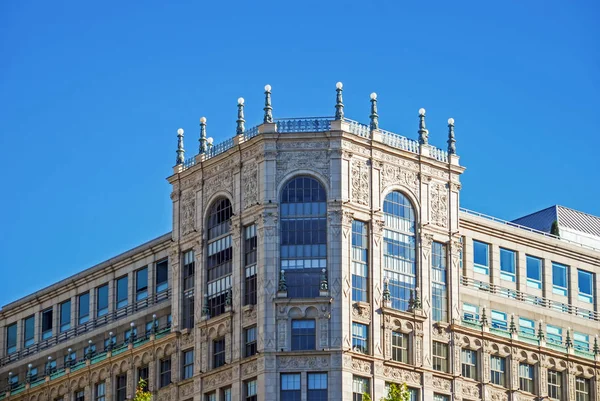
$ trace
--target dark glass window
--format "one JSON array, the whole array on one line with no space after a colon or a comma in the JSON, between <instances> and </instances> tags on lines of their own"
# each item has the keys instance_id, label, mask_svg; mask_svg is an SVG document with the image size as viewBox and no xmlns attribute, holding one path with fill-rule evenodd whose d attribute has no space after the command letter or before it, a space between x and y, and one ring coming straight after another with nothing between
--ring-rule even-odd
<instances>
[{"instance_id":1,"label":"dark glass window","mask_svg":"<svg viewBox=\"0 0 600 401\"><path fill-rule=\"evenodd\" d=\"M127 373L120 375L116 375L116 401L126 401L127 397Z\"/></svg>"},{"instance_id":2,"label":"dark glass window","mask_svg":"<svg viewBox=\"0 0 600 401\"><path fill-rule=\"evenodd\" d=\"M41 315L42 333L42 339L45 340L51 338L53 333L53 310L54 309L50 308L43 311Z\"/></svg>"},{"instance_id":3,"label":"dark glass window","mask_svg":"<svg viewBox=\"0 0 600 401\"><path fill-rule=\"evenodd\" d=\"M363 324L352 322L352 347L355 351L367 354L369 352L368 341L368 326Z\"/></svg>"},{"instance_id":4,"label":"dark glass window","mask_svg":"<svg viewBox=\"0 0 600 401\"><path fill-rule=\"evenodd\" d=\"M510 281L515 282L516 262L516 252L508 249L500 248L500 257L501 279Z\"/></svg>"},{"instance_id":5,"label":"dark glass window","mask_svg":"<svg viewBox=\"0 0 600 401\"><path fill-rule=\"evenodd\" d=\"M166 259L161 261L156 264L156 275L155 279L156 287L156 293L159 293L168 289L168 260Z\"/></svg>"},{"instance_id":6,"label":"dark glass window","mask_svg":"<svg viewBox=\"0 0 600 401\"><path fill-rule=\"evenodd\" d=\"M95 401L105 401L106 393L105 381L100 383L96 384L95 389Z\"/></svg>"},{"instance_id":7,"label":"dark glass window","mask_svg":"<svg viewBox=\"0 0 600 401\"><path fill-rule=\"evenodd\" d=\"M194 350L183 351L183 380L188 379L193 377L194 371Z\"/></svg>"},{"instance_id":8,"label":"dark glass window","mask_svg":"<svg viewBox=\"0 0 600 401\"><path fill-rule=\"evenodd\" d=\"M594 286L594 273L582 270L578 270L578 287L579 293L578 300L586 302L591 303L593 302L594 292L593 290Z\"/></svg>"},{"instance_id":9,"label":"dark glass window","mask_svg":"<svg viewBox=\"0 0 600 401\"><path fill-rule=\"evenodd\" d=\"M281 233L280 244L281 270L285 271L288 297L294 298L301 297L318 297L321 271L327 268L326 207L326 198L325 191L321 184L313 178L307 177L298 177L289 181L285 186L281 194L281 220L280 225Z\"/></svg>"},{"instance_id":10,"label":"dark glass window","mask_svg":"<svg viewBox=\"0 0 600 401\"><path fill-rule=\"evenodd\" d=\"M223 366L225 363L225 338L221 338L213 341L213 369Z\"/></svg>"},{"instance_id":11,"label":"dark glass window","mask_svg":"<svg viewBox=\"0 0 600 401\"><path fill-rule=\"evenodd\" d=\"M137 339L137 327L134 327L133 330L129 329L125 332L124 338L125 342L128 342L132 334L133 334L133 338L134 340Z\"/></svg>"},{"instance_id":12,"label":"dark glass window","mask_svg":"<svg viewBox=\"0 0 600 401\"><path fill-rule=\"evenodd\" d=\"M143 267L145 268L140 269L135 272L136 292L136 302L147 298L148 294L148 267Z\"/></svg>"},{"instance_id":13,"label":"dark glass window","mask_svg":"<svg viewBox=\"0 0 600 401\"><path fill-rule=\"evenodd\" d=\"M473 350L467 349L461 349L461 372L462 376L468 378L472 379L477 380L477 352Z\"/></svg>"},{"instance_id":14,"label":"dark glass window","mask_svg":"<svg viewBox=\"0 0 600 401\"><path fill-rule=\"evenodd\" d=\"M171 383L171 358L166 358L168 359L164 359L160 360L159 365L159 388L165 387Z\"/></svg>"},{"instance_id":15,"label":"dark glass window","mask_svg":"<svg viewBox=\"0 0 600 401\"><path fill-rule=\"evenodd\" d=\"M489 275L489 244L474 240L473 242L474 262L474 272Z\"/></svg>"},{"instance_id":16,"label":"dark glass window","mask_svg":"<svg viewBox=\"0 0 600 401\"><path fill-rule=\"evenodd\" d=\"M448 321L447 272L447 250L444 244L437 242L433 242L432 247L432 320L446 322Z\"/></svg>"},{"instance_id":17,"label":"dark glass window","mask_svg":"<svg viewBox=\"0 0 600 401\"><path fill-rule=\"evenodd\" d=\"M97 317L105 316L108 312L108 306L109 302L108 295L108 284L104 284L106 285L101 286L96 289L96 297L97 295L96 305Z\"/></svg>"},{"instance_id":18,"label":"dark glass window","mask_svg":"<svg viewBox=\"0 0 600 401\"><path fill-rule=\"evenodd\" d=\"M79 390L75 392L74 397L75 401L85 401L85 394L84 390Z\"/></svg>"},{"instance_id":19,"label":"dark glass window","mask_svg":"<svg viewBox=\"0 0 600 401\"><path fill-rule=\"evenodd\" d=\"M576 401L591 401L590 393L591 394L590 390L591 386L591 380L583 377L576 377L575 382L575 389Z\"/></svg>"},{"instance_id":20,"label":"dark glass window","mask_svg":"<svg viewBox=\"0 0 600 401\"><path fill-rule=\"evenodd\" d=\"M281 384L280 397L281 401L301 401L300 373L281 373Z\"/></svg>"},{"instance_id":21,"label":"dark glass window","mask_svg":"<svg viewBox=\"0 0 600 401\"><path fill-rule=\"evenodd\" d=\"M31 316L24 319L23 318L24 334L24 347L28 347L34 344L35 342L35 320L34 316Z\"/></svg>"},{"instance_id":22,"label":"dark glass window","mask_svg":"<svg viewBox=\"0 0 600 401\"><path fill-rule=\"evenodd\" d=\"M359 302L368 302L368 240L367 223L357 220L352 221L352 300Z\"/></svg>"},{"instance_id":23,"label":"dark glass window","mask_svg":"<svg viewBox=\"0 0 600 401\"><path fill-rule=\"evenodd\" d=\"M116 344L116 336L112 335L111 337L105 339L104 342L104 348L106 351L109 347L109 343L110 345L112 342L112 346L113 348Z\"/></svg>"},{"instance_id":24,"label":"dark glass window","mask_svg":"<svg viewBox=\"0 0 600 401\"><path fill-rule=\"evenodd\" d=\"M208 220L207 268L207 287L209 316L213 317L224 313L228 294L231 287L232 257L232 242L230 230L232 211L231 202L226 198L222 198L213 203L209 211Z\"/></svg>"},{"instance_id":25,"label":"dark glass window","mask_svg":"<svg viewBox=\"0 0 600 401\"><path fill-rule=\"evenodd\" d=\"M292 324L291 347L292 351L299 350L315 350L316 342L316 337L315 320L292 320Z\"/></svg>"},{"instance_id":26,"label":"dark glass window","mask_svg":"<svg viewBox=\"0 0 600 401\"><path fill-rule=\"evenodd\" d=\"M257 243L256 226L254 224L244 228L244 249L245 255L244 259L245 267L244 278L245 276L244 289L244 305L255 305L257 301L256 284Z\"/></svg>"},{"instance_id":27,"label":"dark glass window","mask_svg":"<svg viewBox=\"0 0 600 401\"><path fill-rule=\"evenodd\" d=\"M17 351L17 324L15 323L10 325L6 327L7 346L6 351L7 349L7 354L11 354Z\"/></svg>"},{"instance_id":28,"label":"dark glass window","mask_svg":"<svg viewBox=\"0 0 600 401\"><path fill-rule=\"evenodd\" d=\"M553 293L559 295L567 296L568 292L568 266L553 262L552 263L552 267L553 289Z\"/></svg>"},{"instance_id":29,"label":"dark glass window","mask_svg":"<svg viewBox=\"0 0 600 401\"><path fill-rule=\"evenodd\" d=\"M394 331L392 334L392 360L405 363L408 363L408 334Z\"/></svg>"},{"instance_id":30,"label":"dark glass window","mask_svg":"<svg viewBox=\"0 0 600 401\"><path fill-rule=\"evenodd\" d=\"M307 376L308 383L307 398L310 401L327 401L328 383L328 378L327 373L308 373Z\"/></svg>"},{"instance_id":31,"label":"dark glass window","mask_svg":"<svg viewBox=\"0 0 600 401\"><path fill-rule=\"evenodd\" d=\"M128 306L128 276L124 276L116 280L116 307L117 309Z\"/></svg>"},{"instance_id":32,"label":"dark glass window","mask_svg":"<svg viewBox=\"0 0 600 401\"><path fill-rule=\"evenodd\" d=\"M246 382L245 383L244 393L245 401L257 401L257 384L256 379L254 379Z\"/></svg>"},{"instance_id":33,"label":"dark glass window","mask_svg":"<svg viewBox=\"0 0 600 401\"><path fill-rule=\"evenodd\" d=\"M144 391L148 389L149 372L149 368L146 364L145 366L139 367L137 371L137 381L139 384L140 380L142 380L146 383L143 387Z\"/></svg>"},{"instance_id":34,"label":"dark glass window","mask_svg":"<svg viewBox=\"0 0 600 401\"><path fill-rule=\"evenodd\" d=\"M194 328L194 293L195 259L194 251L191 250L184 253L183 258L183 290L184 288L183 297L183 317L182 328Z\"/></svg>"},{"instance_id":35,"label":"dark glass window","mask_svg":"<svg viewBox=\"0 0 600 401\"><path fill-rule=\"evenodd\" d=\"M63 332L69 330L71 327L70 322L71 324L71 300L61 303L60 306L60 331Z\"/></svg>"},{"instance_id":36,"label":"dark glass window","mask_svg":"<svg viewBox=\"0 0 600 401\"><path fill-rule=\"evenodd\" d=\"M391 192L384 199L384 219L385 223L384 234L384 276L388 281L393 309L408 310L410 297L416 286L415 228L415 216L413 208L409 200L402 194L398 192Z\"/></svg>"},{"instance_id":37,"label":"dark glass window","mask_svg":"<svg viewBox=\"0 0 600 401\"><path fill-rule=\"evenodd\" d=\"M256 330L257 330L255 326L244 329L246 330L244 331L245 341L245 352L243 356L248 357L256 354L257 350L257 345Z\"/></svg>"},{"instance_id":38,"label":"dark glass window","mask_svg":"<svg viewBox=\"0 0 600 401\"><path fill-rule=\"evenodd\" d=\"M88 293L80 294L78 297L78 322L80 325L89 322L89 306L90 302L89 295L89 291Z\"/></svg>"},{"instance_id":39,"label":"dark glass window","mask_svg":"<svg viewBox=\"0 0 600 401\"><path fill-rule=\"evenodd\" d=\"M527 286L538 289L542 288L541 278L542 274L542 260L538 258L532 256L526 255L526 266L527 282Z\"/></svg>"},{"instance_id":40,"label":"dark glass window","mask_svg":"<svg viewBox=\"0 0 600 401\"><path fill-rule=\"evenodd\" d=\"M71 366L75 364L77 360L75 351L71 351L71 352L66 354L64 357L64 366Z\"/></svg>"},{"instance_id":41,"label":"dark glass window","mask_svg":"<svg viewBox=\"0 0 600 401\"><path fill-rule=\"evenodd\" d=\"M439 371L448 373L448 344L435 341L433 341L433 369Z\"/></svg>"}]
</instances>

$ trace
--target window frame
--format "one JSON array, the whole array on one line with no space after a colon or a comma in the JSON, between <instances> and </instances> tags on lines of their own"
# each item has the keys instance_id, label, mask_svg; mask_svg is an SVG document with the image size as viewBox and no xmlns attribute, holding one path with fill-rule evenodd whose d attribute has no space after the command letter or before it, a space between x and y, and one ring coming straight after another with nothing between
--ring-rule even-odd
<instances>
[{"instance_id":1,"label":"window frame","mask_svg":"<svg viewBox=\"0 0 600 401\"><path fill-rule=\"evenodd\" d=\"M478 381L478 357L477 352L478 351L466 348L462 348L460 357L461 367L461 376L474 380Z\"/></svg>"},{"instance_id":2,"label":"window frame","mask_svg":"<svg viewBox=\"0 0 600 401\"><path fill-rule=\"evenodd\" d=\"M108 283L107 283L100 286L96 287L96 317L101 317L107 315L109 311L109 287ZM101 297L101 291L105 291L104 297ZM101 302L106 304L104 306Z\"/></svg>"},{"instance_id":3,"label":"window frame","mask_svg":"<svg viewBox=\"0 0 600 401\"><path fill-rule=\"evenodd\" d=\"M78 325L83 325L90 321L90 295L89 291L84 293L77 295L77 319ZM88 312L83 314L82 312Z\"/></svg>"},{"instance_id":4,"label":"window frame","mask_svg":"<svg viewBox=\"0 0 600 401\"><path fill-rule=\"evenodd\" d=\"M351 250L352 276L352 300L356 302L369 302L369 237L368 223L363 221L354 219L352 223Z\"/></svg>"},{"instance_id":5,"label":"window frame","mask_svg":"<svg viewBox=\"0 0 600 401\"><path fill-rule=\"evenodd\" d=\"M591 391L591 379L579 376L575 376L575 389L576 401L591 401L590 395ZM583 386L580 385L583 383Z\"/></svg>"},{"instance_id":6,"label":"window frame","mask_svg":"<svg viewBox=\"0 0 600 401\"><path fill-rule=\"evenodd\" d=\"M54 317L53 310L53 306L44 310L40 313L41 335L42 341L49 339L53 336L53 329L54 323L53 319ZM49 313L51 317L47 318L45 315ZM48 320L49 322L49 329L47 325Z\"/></svg>"},{"instance_id":7,"label":"window frame","mask_svg":"<svg viewBox=\"0 0 600 401\"><path fill-rule=\"evenodd\" d=\"M534 369L535 369L534 365L523 362L520 362L519 365L518 376L519 374L519 390L527 392L533 394L535 393L535 374ZM526 375L523 374L526 370L528 374Z\"/></svg>"},{"instance_id":8,"label":"window frame","mask_svg":"<svg viewBox=\"0 0 600 401\"><path fill-rule=\"evenodd\" d=\"M392 331L392 352L391 359L394 361L409 364L409 334L398 331ZM399 345L397 339L401 339Z\"/></svg>"},{"instance_id":9,"label":"window frame","mask_svg":"<svg viewBox=\"0 0 600 401\"><path fill-rule=\"evenodd\" d=\"M281 401L293 401L300 400L301 396L302 389L301 380L301 373L290 373L286 372L284 373L280 373L280 397Z\"/></svg>"},{"instance_id":10,"label":"window frame","mask_svg":"<svg viewBox=\"0 0 600 401\"><path fill-rule=\"evenodd\" d=\"M251 224L244 227L243 231L244 239L244 305L257 305L257 268L258 246L258 240L256 228L256 224Z\"/></svg>"},{"instance_id":11,"label":"window frame","mask_svg":"<svg viewBox=\"0 0 600 401\"><path fill-rule=\"evenodd\" d=\"M370 350L369 343L369 325L357 322L352 322L352 350L355 352L359 352L368 355ZM357 332L360 330L362 333Z\"/></svg>"},{"instance_id":12,"label":"window frame","mask_svg":"<svg viewBox=\"0 0 600 401\"><path fill-rule=\"evenodd\" d=\"M135 298L136 302L144 300L148 298L148 267L147 265L139 269L135 270L134 276L135 284ZM145 277L140 277L141 274L144 274Z\"/></svg>"},{"instance_id":13,"label":"window frame","mask_svg":"<svg viewBox=\"0 0 600 401\"><path fill-rule=\"evenodd\" d=\"M182 351L182 380L191 379L194 375L194 348ZM192 360L188 360L190 356Z\"/></svg>"},{"instance_id":14,"label":"window frame","mask_svg":"<svg viewBox=\"0 0 600 401\"><path fill-rule=\"evenodd\" d=\"M562 376L562 372L550 369L548 369L547 374L547 393L549 397L557 399L562 399L562 387L563 383Z\"/></svg>"},{"instance_id":15,"label":"window frame","mask_svg":"<svg viewBox=\"0 0 600 401\"><path fill-rule=\"evenodd\" d=\"M504 280L512 282L516 282L517 257L517 252L513 250L501 247L499 248L500 256L500 278ZM512 261L511 262L512 266L505 266L505 262L509 260ZM506 267L512 267L512 271L504 268ZM512 257L508 260L508 255L512 255ZM504 254L506 257L502 258Z\"/></svg>"},{"instance_id":16,"label":"window frame","mask_svg":"<svg viewBox=\"0 0 600 401\"><path fill-rule=\"evenodd\" d=\"M60 333L66 332L71 329L71 298L59 304L59 327ZM68 319L65 319L65 310L68 315ZM69 307L65 309L65 306Z\"/></svg>"},{"instance_id":17,"label":"window frame","mask_svg":"<svg viewBox=\"0 0 600 401\"><path fill-rule=\"evenodd\" d=\"M542 282L543 270L544 266L543 259L530 255L526 255L526 273L527 287L542 290ZM534 267L538 270L537 278L530 276L530 271L532 274ZM535 266L533 265L534 261L536 264Z\"/></svg>"},{"instance_id":18,"label":"window frame","mask_svg":"<svg viewBox=\"0 0 600 401\"><path fill-rule=\"evenodd\" d=\"M254 325L244 328L244 357L249 357L255 355L257 352L257 326ZM250 338L249 336L252 332L253 334Z\"/></svg>"},{"instance_id":19,"label":"window frame","mask_svg":"<svg viewBox=\"0 0 600 401\"><path fill-rule=\"evenodd\" d=\"M568 296L569 288L569 266L554 261L551 263L552 267L552 293L556 295L564 296ZM561 276L565 276L564 277L565 286L562 286L556 283L558 277L555 273L559 272L557 271L562 271Z\"/></svg>"},{"instance_id":20,"label":"window frame","mask_svg":"<svg viewBox=\"0 0 600 401\"><path fill-rule=\"evenodd\" d=\"M447 248L446 244L435 241L432 243L431 254L431 261L432 301L432 310L431 315L433 320L436 321L448 322L448 289L447 270L448 266L447 261Z\"/></svg>"},{"instance_id":21,"label":"window frame","mask_svg":"<svg viewBox=\"0 0 600 401\"><path fill-rule=\"evenodd\" d=\"M103 381L95 384L94 389L94 401L105 401L106 395L106 383L107 382ZM102 389L101 391L99 390Z\"/></svg>"},{"instance_id":22,"label":"window frame","mask_svg":"<svg viewBox=\"0 0 600 401\"><path fill-rule=\"evenodd\" d=\"M328 397L328 372L307 372L307 399L313 401L327 401Z\"/></svg>"},{"instance_id":23,"label":"window frame","mask_svg":"<svg viewBox=\"0 0 600 401\"><path fill-rule=\"evenodd\" d=\"M212 344L212 357L213 355L212 361L213 365L212 368L215 369L225 365L226 363L226 341L224 336L219 338L213 339Z\"/></svg>"},{"instance_id":24,"label":"window frame","mask_svg":"<svg viewBox=\"0 0 600 401\"><path fill-rule=\"evenodd\" d=\"M124 275L115 279L115 309L118 310L127 307L129 303L128 302L129 291L128 282L128 275ZM123 282L125 283L125 292L124 297L120 290Z\"/></svg>"},{"instance_id":25,"label":"window frame","mask_svg":"<svg viewBox=\"0 0 600 401\"><path fill-rule=\"evenodd\" d=\"M35 315L31 315L26 317L22 319L23 335L23 348L27 348L35 344ZM32 333L28 333L28 323L32 324L30 328L31 332Z\"/></svg>"},{"instance_id":26,"label":"window frame","mask_svg":"<svg viewBox=\"0 0 600 401\"><path fill-rule=\"evenodd\" d=\"M290 347L291 351L301 351L316 350L316 319L292 319L291 324L291 343Z\"/></svg>"},{"instance_id":27,"label":"window frame","mask_svg":"<svg viewBox=\"0 0 600 401\"><path fill-rule=\"evenodd\" d=\"M168 386L171 382L171 372L172 368L171 363L171 358L170 357L159 360L159 389Z\"/></svg>"},{"instance_id":28,"label":"window frame","mask_svg":"<svg viewBox=\"0 0 600 401\"><path fill-rule=\"evenodd\" d=\"M124 374L117 375L115 379L115 401L126 401L127 397L127 373L122 373ZM122 398L120 397L122 394Z\"/></svg>"},{"instance_id":29,"label":"window frame","mask_svg":"<svg viewBox=\"0 0 600 401\"><path fill-rule=\"evenodd\" d=\"M499 355L490 355L490 382L499 386L506 387L506 358Z\"/></svg>"},{"instance_id":30,"label":"window frame","mask_svg":"<svg viewBox=\"0 0 600 401\"><path fill-rule=\"evenodd\" d=\"M490 263L490 244L488 243L473 239L473 272L480 274L489 275ZM485 246L485 253L486 257L485 264L478 262L484 262L476 259L479 259L477 255L476 245ZM483 247L482 249L479 251L483 251Z\"/></svg>"},{"instance_id":31,"label":"window frame","mask_svg":"<svg viewBox=\"0 0 600 401\"><path fill-rule=\"evenodd\" d=\"M437 341L432 341L432 366L433 370L442 372L447 373L449 372L449 347L448 343L441 342ZM442 351L441 353L438 351Z\"/></svg>"},{"instance_id":32,"label":"window frame","mask_svg":"<svg viewBox=\"0 0 600 401\"><path fill-rule=\"evenodd\" d=\"M584 302L593 303L594 299L594 292L595 274L589 271L581 269L577 269L578 275L577 273L578 287L578 300ZM581 276L585 275L589 276L589 281L591 289L589 293L582 291L581 286Z\"/></svg>"},{"instance_id":33,"label":"window frame","mask_svg":"<svg viewBox=\"0 0 600 401\"><path fill-rule=\"evenodd\" d=\"M154 277L155 285L155 292L157 295L169 289L169 267L168 258L166 258L156 262L155 267L155 279ZM160 278L164 274L165 279Z\"/></svg>"}]
</instances>

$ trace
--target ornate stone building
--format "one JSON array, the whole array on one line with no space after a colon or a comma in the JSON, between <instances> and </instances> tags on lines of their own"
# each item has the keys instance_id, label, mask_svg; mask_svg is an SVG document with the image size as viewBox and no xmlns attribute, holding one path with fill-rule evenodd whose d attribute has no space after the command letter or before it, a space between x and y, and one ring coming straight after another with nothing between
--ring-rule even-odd
<instances>
[{"instance_id":1,"label":"ornate stone building","mask_svg":"<svg viewBox=\"0 0 600 401\"><path fill-rule=\"evenodd\" d=\"M385 395L388 383L407 382L414 400L598 400L600 396L599 319L600 251L592 246L600 239L600 219L564 208L551 231L569 233L563 238L549 233L548 212L530 216L511 223L460 209L460 177L464 170L455 151L454 121L449 118L446 151L430 146L423 108L419 112L418 141L379 129L376 94L372 94L369 126L345 118L341 87L338 83L335 118L273 119L270 86L265 87L264 123L246 130L243 98L238 101L237 135L215 146L207 135L206 119L201 119L199 154L188 160L184 157L183 130L178 131L177 161L171 176L173 211L172 232L8 305L0 311L0 399L31 401L123 401L132 397L139 378L146 379L156 401L295 400L361 400L365 391L376 401Z\"/></svg>"}]
</instances>

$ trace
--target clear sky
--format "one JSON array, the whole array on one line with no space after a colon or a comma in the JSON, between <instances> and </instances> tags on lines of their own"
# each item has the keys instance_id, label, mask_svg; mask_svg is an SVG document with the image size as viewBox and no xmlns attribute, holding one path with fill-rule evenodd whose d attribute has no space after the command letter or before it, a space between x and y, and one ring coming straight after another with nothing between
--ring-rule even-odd
<instances>
[{"instance_id":1,"label":"clear sky","mask_svg":"<svg viewBox=\"0 0 600 401\"><path fill-rule=\"evenodd\" d=\"M600 107L600 4L596 1L533 0L523 1L311 1L293 2L165 1L0 1L0 164L3 180L0 202L0 304L6 304L171 230L170 188L166 180L175 162L176 129L185 128L186 158L198 151L198 117L207 116L209 134L218 142L235 134L236 98L245 97L247 126L257 125L262 119L263 85L272 84L274 117L333 115L336 81L343 81L346 116L368 123L370 92L378 92L381 127L416 139L419 107L426 108L431 143L445 148L447 117L456 118L457 150L467 170L463 176L462 206L509 220L557 203L600 216L600 133L597 126Z\"/></svg>"}]
</instances>

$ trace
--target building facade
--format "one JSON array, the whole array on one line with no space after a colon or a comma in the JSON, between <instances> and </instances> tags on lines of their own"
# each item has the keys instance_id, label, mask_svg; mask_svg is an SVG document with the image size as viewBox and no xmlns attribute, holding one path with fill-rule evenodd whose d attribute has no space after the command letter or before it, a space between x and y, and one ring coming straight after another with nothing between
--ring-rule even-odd
<instances>
[{"instance_id":1,"label":"building facade","mask_svg":"<svg viewBox=\"0 0 600 401\"><path fill-rule=\"evenodd\" d=\"M341 87L338 83L334 118L274 119L270 86L265 87L264 123L246 130L243 98L238 100L237 134L217 146L207 136L206 119L201 118L199 154L185 160L182 129L178 131L177 164L168 180L172 186L173 231L9 305L0 310L0 399L31 401L124 401L134 396L136 384L142 377L157 401L363 400L363 392L379 401L390 383L407 383L413 400L600 400L599 320L600 251L593 246L599 219L589 215L565 225L566 239L541 230L535 217L511 223L460 208L462 167L457 156L452 118L440 142L447 142L447 152L430 145L424 110L419 111L418 141L379 129L376 94L372 94L369 126L345 118Z\"/></svg>"}]
</instances>

